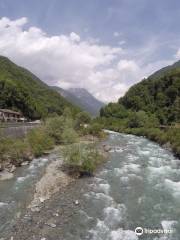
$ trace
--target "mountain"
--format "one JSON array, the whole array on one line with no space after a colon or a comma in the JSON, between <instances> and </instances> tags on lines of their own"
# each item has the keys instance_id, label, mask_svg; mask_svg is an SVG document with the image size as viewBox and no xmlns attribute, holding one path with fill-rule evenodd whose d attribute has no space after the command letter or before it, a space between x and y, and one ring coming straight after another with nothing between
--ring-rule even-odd
<instances>
[{"instance_id":1,"label":"mountain","mask_svg":"<svg viewBox=\"0 0 180 240\"><path fill-rule=\"evenodd\" d=\"M177 122L180 122L180 61L165 68L161 69L146 79L145 79L131 87L123 97L119 99L118 103L112 104L112 103L107 106L101 110L101 116L107 117L112 116L118 118L122 118L123 112L127 116L127 111L135 111L133 112L143 111L149 115L153 115L157 118L160 123L165 125Z\"/></svg>"},{"instance_id":2,"label":"mountain","mask_svg":"<svg viewBox=\"0 0 180 240\"><path fill-rule=\"evenodd\" d=\"M150 76L151 78L154 77L163 77L161 76L167 73L167 72L176 68L180 68L180 61L176 61L178 62L173 63L175 64L169 65L157 71Z\"/></svg>"},{"instance_id":3,"label":"mountain","mask_svg":"<svg viewBox=\"0 0 180 240\"><path fill-rule=\"evenodd\" d=\"M84 88L71 88L67 90L57 87L53 87L53 89L54 89L58 92L65 98L70 102L76 105L81 108L81 109L90 113L91 115L96 116L99 114L99 111L105 104L98 100Z\"/></svg>"},{"instance_id":4,"label":"mountain","mask_svg":"<svg viewBox=\"0 0 180 240\"><path fill-rule=\"evenodd\" d=\"M79 109L68 102L65 98L61 96L54 90L43 82L32 73L24 68L20 67L11 61L7 57L0 56L0 108L6 108L21 111L24 115L24 116L33 120L43 118L52 113L62 114L63 110L67 107L71 108L72 111L75 112L79 111Z\"/></svg>"}]
</instances>

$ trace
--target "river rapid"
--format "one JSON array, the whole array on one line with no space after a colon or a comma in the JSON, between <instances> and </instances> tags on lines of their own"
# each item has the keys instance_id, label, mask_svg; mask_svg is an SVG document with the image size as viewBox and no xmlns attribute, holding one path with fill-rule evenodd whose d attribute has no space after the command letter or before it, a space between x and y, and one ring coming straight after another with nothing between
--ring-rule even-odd
<instances>
[{"instance_id":1,"label":"river rapid","mask_svg":"<svg viewBox=\"0 0 180 240\"><path fill-rule=\"evenodd\" d=\"M109 153L108 161L104 165L93 178L87 178L80 180L81 184L72 191L72 200L74 195L80 204L77 209L60 231L63 236L54 238L54 240L134 240L180 240L180 161L173 156L171 152L162 148L157 144L146 139L146 138L112 132L109 132L109 136L105 143L112 148ZM55 156L51 156L51 159L34 160L31 165L20 171L14 180L11 180L0 183L0 231L7 231L7 225L11 223L13 218L24 206L31 194L33 184L40 176L35 173L43 174L38 167L44 168L45 161L52 161ZM137 227L142 227L143 235L138 235L134 232ZM53 230L59 232L57 223L57 228ZM26 196L29 191L29 197ZM42 238L34 238L38 240ZM44 238L48 240L52 238Z\"/></svg>"}]
</instances>

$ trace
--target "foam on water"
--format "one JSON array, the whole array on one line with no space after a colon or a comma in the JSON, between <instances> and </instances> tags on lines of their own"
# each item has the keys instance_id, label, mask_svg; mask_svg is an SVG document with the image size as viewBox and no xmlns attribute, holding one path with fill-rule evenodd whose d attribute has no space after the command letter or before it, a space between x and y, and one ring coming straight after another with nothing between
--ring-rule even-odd
<instances>
[{"instance_id":1,"label":"foam on water","mask_svg":"<svg viewBox=\"0 0 180 240\"><path fill-rule=\"evenodd\" d=\"M169 179L165 179L165 182L164 183L166 188L171 191L172 194L174 198L178 199L179 201L180 199L180 180L179 182L175 182Z\"/></svg>"},{"instance_id":2,"label":"foam on water","mask_svg":"<svg viewBox=\"0 0 180 240\"><path fill-rule=\"evenodd\" d=\"M114 168L114 171L113 169L115 176L119 177L120 176L126 175L127 176L129 174L139 174L141 170L141 166L139 164L129 163L130 164L125 164L123 167L119 168Z\"/></svg>"},{"instance_id":3,"label":"foam on water","mask_svg":"<svg viewBox=\"0 0 180 240\"><path fill-rule=\"evenodd\" d=\"M180 173L180 169L174 169L170 167L172 166L163 166L159 167L150 167L146 168L149 170L150 177L156 177L154 178L165 177L163 178L171 177L172 175Z\"/></svg>"},{"instance_id":4,"label":"foam on water","mask_svg":"<svg viewBox=\"0 0 180 240\"><path fill-rule=\"evenodd\" d=\"M143 155L148 156L152 153L151 152L150 150L144 150L140 148L138 150L139 155Z\"/></svg>"},{"instance_id":5,"label":"foam on water","mask_svg":"<svg viewBox=\"0 0 180 240\"><path fill-rule=\"evenodd\" d=\"M129 230L125 230L121 228L115 229L110 229L105 223L105 222L98 219L97 221L97 225L96 225L95 229L92 229L89 231L92 235L92 240L138 240L138 238L135 233L134 231Z\"/></svg>"},{"instance_id":6,"label":"foam on water","mask_svg":"<svg viewBox=\"0 0 180 240\"><path fill-rule=\"evenodd\" d=\"M120 177L120 181L125 184L128 184L129 182L129 178L126 176L122 177Z\"/></svg>"},{"instance_id":7,"label":"foam on water","mask_svg":"<svg viewBox=\"0 0 180 240\"><path fill-rule=\"evenodd\" d=\"M117 207L116 205L112 206L110 206L106 208L102 211L104 211L104 221L105 225L109 227L109 228L116 229L121 222L125 220L126 216L126 208L124 204L117 204Z\"/></svg>"},{"instance_id":8,"label":"foam on water","mask_svg":"<svg viewBox=\"0 0 180 240\"><path fill-rule=\"evenodd\" d=\"M163 220L161 223L162 226L164 230L169 230L174 229L174 227L177 223L177 221L171 220L172 221Z\"/></svg>"},{"instance_id":9,"label":"foam on water","mask_svg":"<svg viewBox=\"0 0 180 240\"><path fill-rule=\"evenodd\" d=\"M27 175L23 177L18 177L17 179L17 183L22 183L23 182L31 176L29 175Z\"/></svg>"},{"instance_id":10,"label":"foam on water","mask_svg":"<svg viewBox=\"0 0 180 240\"><path fill-rule=\"evenodd\" d=\"M99 184L98 189L99 187L99 190L107 195L109 194L110 189L110 185L108 183L104 184L100 183L102 184Z\"/></svg>"},{"instance_id":11,"label":"foam on water","mask_svg":"<svg viewBox=\"0 0 180 240\"><path fill-rule=\"evenodd\" d=\"M4 202L0 202L0 208L3 207L8 206L8 203Z\"/></svg>"},{"instance_id":12,"label":"foam on water","mask_svg":"<svg viewBox=\"0 0 180 240\"><path fill-rule=\"evenodd\" d=\"M110 236L110 240L138 240L138 238L135 233L134 231L128 230L124 230L121 228L120 228L117 230L111 231Z\"/></svg>"}]
</instances>

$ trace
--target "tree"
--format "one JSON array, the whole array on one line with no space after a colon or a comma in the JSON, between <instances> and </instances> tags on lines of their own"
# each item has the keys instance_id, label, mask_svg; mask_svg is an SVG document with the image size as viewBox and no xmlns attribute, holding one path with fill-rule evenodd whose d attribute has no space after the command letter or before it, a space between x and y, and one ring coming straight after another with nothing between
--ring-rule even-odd
<instances>
[{"instance_id":1,"label":"tree","mask_svg":"<svg viewBox=\"0 0 180 240\"><path fill-rule=\"evenodd\" d=\"M139 111L137 112L132 112L129 118L128 123L127 122L128 127L133 128L137 128L142 127L148 124L148 118L147 114L143 111Z\"/></svg>"},{"instance_id":2,"label":"tree","mask_svg":"<svg viewBox=\"0 0 180 240\"><path fill-rule=\"evenodd\" d=\"M85 112L81 112L77 114L75 122L75 129L79 130L80 128L81 130L82 125L85 124L89 124L91 122L91 118L89 114L90 113Z\"/></svg>"}]
</instances>

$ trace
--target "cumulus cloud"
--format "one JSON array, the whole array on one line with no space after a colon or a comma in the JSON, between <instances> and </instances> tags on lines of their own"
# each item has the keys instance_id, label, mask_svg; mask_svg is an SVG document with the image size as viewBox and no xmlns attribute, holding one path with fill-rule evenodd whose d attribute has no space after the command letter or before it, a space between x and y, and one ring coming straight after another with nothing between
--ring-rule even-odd
<instances>
[{"instance_id":1,"label":"cumulus cloud","mask_svg":"<svg viewBox=\"0 0 180 240\"><path fill-rule=\"evenodd\" d=\"M106 45L102 45L99 41L83 40L81 38L77 33L73 32L68 35L64 35L50 36L41 29L34 26L26 28L27 18L22 18L15 20L11 20L5 17L0 19L0 54L8 57L18 64L27 68L38 76L49 85L56 85L64 88L75 87L83 87L90 91L95 96L103 101L116 101L119 97L123 95L130 85L139 80L154 67L149 66L142 68L142 64L138 64L135 60L126 58L126 50L119 47L114 47Z\"/></svg>"},{"instance_id":2,"label":"cumulus cloud","mask_svg":"<svg viewBox=\"0 0 180 240\"><path fill-rule=\"evenodd\" d=\"M180 49L178 49L175 55L176 60L177 59L180 59Z\"/></svg>"},{"instance_id":3,"label":"cumulus cloud","mask_svg":"<svg viewBox=\"0 0 180 240\"><path fill-rule=\"evenodd\" d=\"M120 36L120 33L116 31L116 32L113 33L113 36L116 37Z\"/></svg>"}]
</instances>

